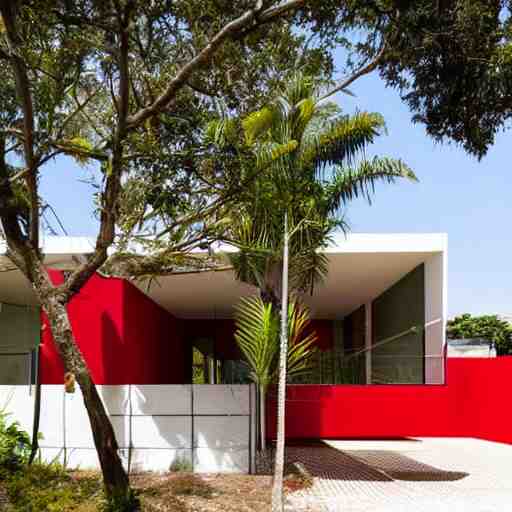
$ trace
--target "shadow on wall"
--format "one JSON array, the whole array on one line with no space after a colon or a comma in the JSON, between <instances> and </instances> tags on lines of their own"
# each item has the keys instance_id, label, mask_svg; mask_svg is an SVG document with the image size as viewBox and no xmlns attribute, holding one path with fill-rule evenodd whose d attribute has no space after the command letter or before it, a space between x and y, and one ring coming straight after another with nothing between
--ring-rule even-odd
<instances>
[{"instance_id":1,"label":"shadow on wall","mask_svg":"<svg viewBox=\"0 0 512 512\"><path fill-rule=\"evenodd\" d=\"M199 385L195 386L185 385L131 385L131 436L133 449L132 466L134 471L147 469L167 471L176 459L184 460L198 472L246 472L249 468L249 437L251 430L249 426L249 386Z\"/></svg>"},{"instance_id":2,"label":"shadow on wall","mask_svg":"<svg viewBox=\"0 0 512 512\"><path fill-rule=\"evenodd\" d=\"M185 461L191 465L191 437L192 433L190 392L186 385L131 385L131 418L132 460L131 469L135 472L148 469L167 471L175 460Z\"/></svg>"},{"instance_id":3,"label":"shadow on wall","mask_svg":"<svg viewBox=\"0 0 512 512\"><path fill-rule=\"evenodd\" d=\"M304 385L295 385L287 386L286 393L286 438L314 438L329 437L327 432L324 436L322 426L329 423L333 413L335 413L330 405L334 386L322 385ZM268 391L266 425L267 438L272 439L276 437L277 411L277 389L273 388ZM338 421L346 421L347 418L340 417ZM310 435L301 435L302 432L313 433ZM352 414L358 415L357 409Z\"/></svg>"},{"instance_id":4,"label":"shadow on wall","mask_svg":"<svg viewBox=\"0 0 512 512\"><path fill-rule=\"evenodd\" d=\"M108 313L103 312L101 315L101 342L99 348L101 352L101 376L98 375L99 382L113 384L129 384L130 368L126 363L130 358L129 352L130 348L125 344L118 327L114 322ZM143 365L143 360L138 363Z\"/></svg>"}]
</instances>

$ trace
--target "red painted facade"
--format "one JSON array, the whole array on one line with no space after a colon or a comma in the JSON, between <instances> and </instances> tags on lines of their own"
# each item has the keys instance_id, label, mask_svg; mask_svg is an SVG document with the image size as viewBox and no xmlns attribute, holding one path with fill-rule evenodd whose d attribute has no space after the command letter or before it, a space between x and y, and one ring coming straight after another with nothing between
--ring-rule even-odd
<instances>
[{"instance_id":1,"label":"red painted facade","mask_svg":"<svg viewBox=\"0 0 512 512\"><path fill-rule=\"evenodd\" d=\"M69 316L77 343L84 356L96 384L168 384L189 382L191 377L191 360L187 347L194 339L205 337L214 339L217 358L226 359L239 359L240 355L234 337L235 324L233 320L209 320L205 319L179 320L158 305L128 281L94 275L68 305ZM43 325L41 353L41 379L43 384L59 384L63 382L64 369L44 314L42 320ZM311 326L317 331L319 347L326 349L332 345L330 321L314 320ZM61 283L63 279L61 271L48 270L55 285Z\"/></svg>"},{"instance_id":2,"label":"red painted facade","mask_svg":"<svg viewBox=\"0 0 512 512\"><path fill-rule=\"evenodd\" d=\"M288 386L286 435L290 438L384 438L433 436L452 437L475 437L512 443L512 410L508 405L508 391L512 382L512 356L494 359L449 359L447 365L447 385L418 385L357 386L301 385ZM179 320L160 307L129 282L118 279L106 279L95 274L67 306L74 334L96 384L169 384L189 382L191 369L190 351L186 347L195 338L206 337L214 339L218 358L235 359L239 357L233 337L234 325L233 320ZM43 384L62 384L64 370L43 314L41 358L41 379ZM321 350L332 347L331 322L316 319L312 324L317 333ZM275 436L275 404L270 398L268 410L268 437ZM55 283L63 281L60 271L49 271Z\"/></svg>"},{"instance_id":3,"label":"red painted facade","mask_svg":"<svg viewBox=\"0 0 512 512\"><path fill-rule=\"evenodd\" d=\"M68 305L68 311L76 341L90 369L94 381L98 384L162 384L183 383L185 378L184 349L181 322L155 303L130 283L121 279L107 279L95 274ZM41 356L41 380L43 384L59 384L63 382L64 369L54 344L51 332L43 314L43 322ZM62 282L62 274L57 271L49 271L54 283Z\"/></svg>"},{"instance_id":4,"label":"red painted facade","mask_svg":"<svg viewBox=\"0 0 512 512\"><path fill-rule=\"evenodd\" d=\"M325 438L330 439L420 437L474 437L496 441L512 443L512 410L508 405L508 391L512 382L512 356L493 359L463 358L452 358L447 361L447 385L378 385L364 386L342 385L337 386L321 385L292 385L288 387L286 409L286 434L288 438ZM268 437L275 437L276 402L271 399L268 404Z\"/></svg>"}]
</instances>

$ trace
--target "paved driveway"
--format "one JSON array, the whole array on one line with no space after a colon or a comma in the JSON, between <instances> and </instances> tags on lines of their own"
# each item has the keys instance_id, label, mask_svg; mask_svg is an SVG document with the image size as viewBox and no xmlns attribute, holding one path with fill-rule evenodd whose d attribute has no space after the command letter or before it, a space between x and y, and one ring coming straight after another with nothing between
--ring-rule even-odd
<instances>
[{"instance_id":1,"label":"paved driveway","mask_svg":"<svg viewBox=\"0 0 512 512\"><path fill-rule=\"evenodd\" d=\"M512 512L512 446L469 438L416 438L411 440L395 441L325 441L325 446L292 446L287 448L288 461L301 461L315 477L313 488L292 495L288 505L289 511L348 512Z\"/></svg>"}]
</instances>

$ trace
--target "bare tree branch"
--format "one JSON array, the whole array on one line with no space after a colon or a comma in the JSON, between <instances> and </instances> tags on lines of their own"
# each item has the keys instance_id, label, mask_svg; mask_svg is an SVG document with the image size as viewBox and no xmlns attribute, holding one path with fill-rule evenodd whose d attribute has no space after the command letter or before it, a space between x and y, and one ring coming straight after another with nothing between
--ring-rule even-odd
<instances>
[{"instance_id":1,"label":"bare tree branch","mask_svg":"<svg viewBox=\"0 0 512 512\"><path fill-rule=\"evenodd\" d=\"M369 62L363 66L353 74L342 82L329 91L318 99L318 101L322 101L330 97L336 93L342 91L346 89L354 82L361 77L375 70L378 65L382 59L384 55L386 48L386 44L384 42L376 56Z\"/></svg>"},{"instance_id":2,"label":"bare tree branch","mask_svg":"<svg viewBox=\"0 0 512 512\"><path fill-rule=\"evenodd\" d=\"M118 15L120 41L119 56L119 69L120 77L117 98L115 98L118 113L117 124L113 139L112 157L108 163L105 191L102 195L102 207L100 217L100 226L94 253L90 259L75 270L60 288L65 297L69 298L80 290L83 285L91 276L106 260L108 256L107 251L114 241L118 207L117 203L121 189L121 179L123 168L123 144L127 129L127 123L130 93L130 82L128 58L129 52L129 30L130 18L134 5L133 1L129 1Z\"/></svg>"},{"instance_id":3,"label":"bare tree branch","mask_svg":"<svg viewBox=\"0 0 512 512\"><path fill-rule=\"evenodd\" d=\"M236 19L224 26L196 56L180 69L176 75L170 82L165 91L159 96L155 100L152 104L140 110L135 114L128 118L128 129L134 128L142 123L148 118L160 112L163 108L167 107L174 98L179 90L184 87L195 70L205 65L211 58L226 39L235 35L242 30L254 23L257 24L265 23L299 7L304 4L305 0L291 0L280 5L280 6L262 11L263 5L262 1L258 0L254 9L249 10Z\"/></svg>"},{"instance_id":4,"label":"bare tree branch","mask_svg":"<svg viewBox=\"0 0 512 512\"><path fill-rule=\"evenodd\" d=\"M134 278L151 275L160 276L174 274L190 274L194 273L232 270L232 266L221 262L220 257L212 257L202 253L194 253L185 254L181 251L169 250L162 250L157 253L149 255L145 255L123 252L118 252L109 257L105 263L100 269L100 273L105 276L128 278Z\"/></svg>"}]
</instances>

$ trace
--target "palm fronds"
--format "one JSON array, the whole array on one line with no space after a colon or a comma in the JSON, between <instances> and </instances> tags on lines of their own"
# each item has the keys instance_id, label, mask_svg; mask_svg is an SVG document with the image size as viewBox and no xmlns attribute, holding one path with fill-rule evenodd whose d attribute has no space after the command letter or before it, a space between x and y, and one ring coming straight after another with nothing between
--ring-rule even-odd
<instances>
[{"instance_id":1,"label":"palm fronds","mask_svg":"<svg viewBox=\"0 0 512 512\"><path fill-rule=\"evenodd\" d=\"M364 197L371 203L371 196L375 191L375 184L380 181L388 183L393 183L399 178L404 178L410 181L416 182L417 178L412 170L402 161L389 158L375 157L371 160L365 160L359 163L355 168L337 167L330 182L325 186L327 209L328 213L333 213L338 210L343 205L355 198Z\"/></svg>"},{"instance_id":2,"label":"palm fronds","mask_svg":"<svg viewBox=\"0 0 512 512\"><path fill-rule=\"evenodd\" d=\"M258 297L244 298L237 307L235 339L251 370L251 378L265 390L275 377L275 363L279 348L279 318L272 310L272 304L266 304Z\"/></svg>"},{"instance_id":3,"label":"palm fronds","mask_svg":"<svg viewBox=\"0 0 512 512\"><path fill-rule=\"evenodd\" d=\"M240 254L231 257L238 278L261 288L267 286L272 269L280 265L283 239L282 220L286 211L289 219L290 233L290 282L293 290L312 292L317 283L321 282L327 273L327 258L318 252L326 245L330 234L336 229L348 230L343 218L345 204L360 196L370 200L378 181L391 183L400 178L416 181L415 175L402 161L385 158L365 159L365 150L386 128L381 114L361 111L353 115L342 115L337 104L319 101L318 86L311 77L296 73L281 93L274 101L243 119L237 126L242 131L238 135L254 158L253 167L257 172L256 178L245 191L239 214L234 217L230 230L232 239L239 240ZM227 135L233 134L235 125L224 124ZM223 140L222 132L218 132L217 140Z\"/></svg>"},{"instance_id":4,"label":"palm fronds","mask_svg":"<svg viewBox=\"0 0 512 512\"><path fill-rule=\"evenodd\" d=\"M312 168L318 171L324 169L327 165L349 164L369 145L381 134L385 127L384 120L380 114L364 112L360 112L352 116L343 116L328 122L321 128L304 134L301 150L301 163L306 168Z\"/></svg>"},{"instance_id":5,"label":"palm fronds","mask_svg":"<svg viewBox=\"0 0 512 512\"><path fill-rule=\"evenodd\" d=\"M260 297L243 298L236 310L236 328L235 339L245 359L251 370L251 378L261 387L265 389L276 380L278 369L279 337L279 315L277 311L273 311L271 304L265 304ZM316 351L316 345L317 337L315 332L308 330L309 324L309 315L307 309L300 306L295 302L290 302L288 310L288 334L289 338L287 359L288 375L294 377L308 373L311 367L313 356Z\"/></svg>"},{"instance_id":6,"label":"palm fronds","mask_svg":"<svg viewBox=\"0 0 512 512\"><path fill-rule=\"evenodd\" d=\"M311 371L313 357L316 352L317 335L313 330L308 333L307 329L309 325L309 315L307 310L293 301L289 306L288 313L288 338L289 336L287 363L287 373L288 379L304 376Z\"/></svg>"}]
</instances>

